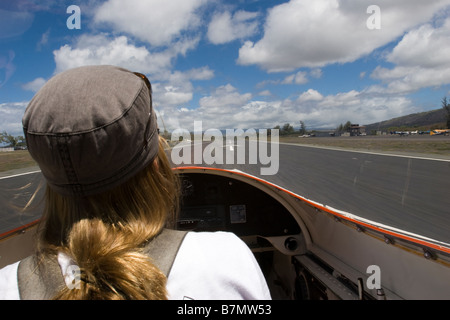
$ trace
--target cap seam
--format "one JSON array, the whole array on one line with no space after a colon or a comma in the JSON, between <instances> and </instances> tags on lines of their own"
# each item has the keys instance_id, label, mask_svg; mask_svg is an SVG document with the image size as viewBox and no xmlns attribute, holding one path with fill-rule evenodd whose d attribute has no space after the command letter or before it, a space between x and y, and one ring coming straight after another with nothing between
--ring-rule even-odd
<instances>
[{"instance_id":1,"label":"cap seam","mask_svg":"<svg viewBox=\"0 0 450 320\"><path fill-rule=\"evenodd\" d=\"M91 183L81 184L77 181L76 183L71 183L68 185L64 185L52 183L54 185L58 187L66 190L70 190L72 192L76 195L84 196L91 191L96 189L98 187L104 185L110 181L119 180L123 178L123 172L127 172L130 167L140 165L135 161L142 156L146 148L148 148L149 143L153 138L155 134L156 130L153 131L148 139L147 139L145 144L140 150L132 159L132 160L119 170L115 172L115 174L110 177L106 178L102 180ZM155 154L150 160L154 159L157 155L156 151ZM118 175L121 178L117 179Z\"/></svg>"},{"instance_id":2,"label":"cap seam","mask_svg":"<svg viewBox=\"0 0 450 320\"><path fill-rule=\"evenodd\" d=\"M61 162L62 162L65 174L73 192L76 193L80 192L80 186L76 172L71 159L70 153L68 149L67 142L67 137L57 137L56 141L58 153L60 157Z\"/></svg>"}]
</instances>

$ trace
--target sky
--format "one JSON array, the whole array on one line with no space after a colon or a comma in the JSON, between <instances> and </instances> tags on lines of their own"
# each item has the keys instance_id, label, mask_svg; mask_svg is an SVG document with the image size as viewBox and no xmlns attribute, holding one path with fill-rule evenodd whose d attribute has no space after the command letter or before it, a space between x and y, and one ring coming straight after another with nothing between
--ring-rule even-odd
<instances>
[{"instance_id":1,"label":"sky","mask_svg":"<svg viewBox=\"0 0 450 320\"><path fill-rule=\"evenodd\" d=\"M202 121L203 129L270 128L288 123L297 128L304 122L307 129L330 129L348 121L363 125L417 112L439 109L442 97L450 95L450 0L251 0L247 1L205 0L97 0L75 1L0 0L0 132L6 131L13 135L22 135L21 119L27 105L35 93L55 74L77 66L105 64L115 65L146 74L152 84L154 101L160 127L168 130L183 129L192 130L196 121Z\"/></svg>"}]
</instances>

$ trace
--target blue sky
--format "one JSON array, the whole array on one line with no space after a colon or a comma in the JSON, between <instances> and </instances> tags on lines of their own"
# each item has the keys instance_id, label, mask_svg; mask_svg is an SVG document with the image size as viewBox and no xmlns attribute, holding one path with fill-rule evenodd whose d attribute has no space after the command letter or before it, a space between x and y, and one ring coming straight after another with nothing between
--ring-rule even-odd
<instances>
[{"instance_id":1,"label":"blue sky","mask_svg":"<svg viewBox=\"0 0 450 320\"><path fill-rule=\"evenodd\" d=\"M15 135L21 135L21 118L27 104L39 88L53 75L70 68L91 64L113 64L147 74L153 86L155 107L169 130L180 128L192 129L194 120L203 120L203 128L269 128L289 122L296 128L302 120L308 128L334 128L350 119L353 123L368 124L407 114L440 108L440 99L450 94L450 0L299 0L295 1L155 0L62 1L0 0L0 130ZM66 11L71 4L80 7L80 29L69 29L66 22L73 14Z\"/></svg>"}]
</instances>

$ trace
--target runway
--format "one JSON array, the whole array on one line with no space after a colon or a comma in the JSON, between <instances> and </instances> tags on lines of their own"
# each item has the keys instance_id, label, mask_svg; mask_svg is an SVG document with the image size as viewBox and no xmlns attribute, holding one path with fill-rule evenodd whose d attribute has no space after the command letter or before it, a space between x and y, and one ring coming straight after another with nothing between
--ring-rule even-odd
<instances>
[{"instance_id":1,"label":"runway","mask_svg":"<svg viewBox=\"0 0 450 320\"><path fill-rule=\"evenodd\" d=\"M214 165L225 168L240 170L267 180L306 198L368 219L410 232L416 233L443 242L450 243L450 199L449 195L450 185L450 161L445 160L375 154L287 144L279 144L279 169L276 175L260 175L260 165L255 164L223 165ZM28 194L37 186L41 178L40 172L0 179L1 203L0 234L39 218L39 210L35 209L32 213L21 214L9 205L12 201L22 205L26 198L23 191L17 189L31 182Z\"/></svg>"},{"instance_id":2,"label":"runway","mask_svg":"<svg viewBox=\"0 0 450 320\"><path fill-rule=\"evenodd\" d=\"M2 175L0 178L0 235L11 230L39 219L41 215L41 208L35 206L40 202L36 202L33 208L26 211L22 210L26 205L31 197L38 187L43 178L40 172L35 169L37 168L33 168L26 171L19 173L14 172L11 176ZM39 191L38 197L42 198L42 191Z\"/></svg>"},{"instance_id":3,"label":"runway","mask_svg":"<svg viewBox=\"0 0 450 320\"><path fill-rule=\"evenodd\" d=\"M261 164L251 165L247 159L246 164L222 165L213 165L216 167L240 170L269 181L308 199L370 220L424 236L439 241L450 243L450 199L449 195L450 185L450 160L439 158L385 154L370 152L362 152L280 143L279 148L279 169L276 175L260 175ZM226 147L240 147L227 145Z\"/></svg>"},{"instance_id":4,"label":"runway","mask_svg":"<svg viewBox=\"0 0 450 320\"><path fill-rule=\"evenodd\" d=\"M450 200L449 196L450 184L450 161L445 161L364 153L302 147L291 145L284 145L280 150L280 169L277 175L273 177L271 181L314 201L381 223L438 240L450 243Z\"/></svg>"},{"instance_id":5,"label":"runway","mask_svg":"<svg viewBox=\"0 0 450 320\"><path fill-rule=\"evenodd\" d=\"M39 219L41 215L41 208L37 205L41 203L37 201L33 207L26 211L22 210L26 205L30 198L37 189L42 181L43 184L43 178L38 168L32 168L19 173L14 172L10 175L3 174L0 178L0 235L11 230ZM43 188L37 195L37 197L42 198Z\"/></svg>"}]
</instances>

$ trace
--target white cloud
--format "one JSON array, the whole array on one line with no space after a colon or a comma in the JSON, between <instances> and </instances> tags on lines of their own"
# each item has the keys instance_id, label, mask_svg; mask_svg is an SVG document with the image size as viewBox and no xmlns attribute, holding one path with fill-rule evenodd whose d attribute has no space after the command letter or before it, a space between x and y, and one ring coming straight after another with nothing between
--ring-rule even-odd
<instances>
[{"instance_id":1,"label":"white cloud","mask_svg":"<svg viewBox=\"0 0 450 320\"><path fill-rule=\"evenodd\" d=\"M257 94L260 96L270 96L273 94L269 91L271 90L264 90L260 92Z\"/></svg>"},{"instance_id":2,"label":"white cloud","mask_svg":"<svg viewBox=\"0 0 450 320\"><path fill-rule=\"evenodd\" d=\"M8 50L5 52L0 51L0 71L1 69L2 73L0 76L0 88L5 85L8 81L13 75L15 73L16 67L13 61L15 57L15 52L12 50Z\"/></svg>"},{"instance_id":3,"label":"white cloud","mask_svg":"<svg viewBox=\"0 0 450 320\"><path fill-rule=\"evenodd\" d=\"M317 91L313 89L310 89L300 95L298 99L299 102L312 101L319 101L323 99L323 96Z\"/></svg>"},{"instance_id":4,"label":"white cloud","mask_svg":"<svg viewBox=\"0 0 450 320\"><path fill-rule=\"evenodd\" d=\"M243 65L256 64L269 71L290 71L302 67L320 67L330 64L351 62L371 53L376 49L394 40L410 29L429 20L440 9L450 4L449 0L412 1L408 0L381 0L376 3L381 8L381 30L370 30L365 23L370 16L367 12L368 2L357 0L292 0L287 3L280 4L269 10L265 26L263 38L256 42L247 41L240 49L238 62Z\"/></svg>"},{"instance_id":5,"label":"white cloud","mask_svg":"<svg viewBox=\"0 0 450 320\"><path fill-rule=\"evenodd\" d=\"M411 101L407 98L402 96L395 96L377 95L364 91L359 92L355 90L324 96L318 91L310 88L309 90L301 94L296 101L284 101L285 105L293 111L290 112L297 115L293 119L302 119L306 123L308 127L336 128L339 124L348 121L361 124L369 124L416 112Z\"/></svg>"},{"instance_id":6,"label":"white cloud","mask_svg":"<svg viewBox=\"0 0 450 320\"><path fill-rule=\"evenodd\" d=\"M442 26L435 28L429 23L407 33L387 57L387 60L398 65L409 66L415 66L419 65L425 68L433 68L445 66L445 67L450 66L450 55L447 53L450 46L450 18L448 18Z\"/></svg>"},{"instance_id":7,"label":"white cloud","mask_svg":"<svg viewBox=\"0 0 450 320\"><path fill-rule=\"evenodd\" d=\"M208 27L207 36L209 41L214 44L222 44L230 42L237 39L247 38L254 35L258 29L258 22L255 20L259 13L243 11L237 11L233 16L230 12L226 11L221 13L216 13L213 17Z\"/></svg>"},{"instance_id":8,"label":"white cloud","mask_svg":"<svg viewBox=\"0 0 450 320\"><path fill-rule=\"evenodd\" d=\"M428 87L436 87L450 83L450 41L450 18L447 18L442 25L438 27L434 27L430 24L426 24L407 33L391 52L387 56L387 61L396 65L392 69L377 67L372 74L372 78L381 80L387 84L386 92L391 93L406 93L411 92Z\"/></svg>"},{"instance_id":9,"label":"white cloud","mask_svg":"<svg viewBox=\"0 0 450 320\"><path fill-rule=\"evenodd\" d=\"M349 122L362 124L369 124L420 111L414 108L413 102L404 96L386 95L378 95L371 92L351 90L328 95L324 95L314 88L299 94L297 98L289 99L277 99L270 101L257 100L249 93L242 93L236 88L228 84L217 88L211 94L200 99L200 106L196 108L187 108L182 106L166 105L157 108L169 131L179 128L193 130L194 121L202 121L203 130L214 128L220 129L249 128L270 128L287 123L299 128L300 120L304 121L309 128L335 129L340 123ZM178 88L165 88L173 91Z\"/></svg>"},{"instance_id":10,"label":"white cloud","mask_svg":"<svg viewBox=\"0 0 450 320\"><path fill-rule=\"evenodd\" d=\"M318 69L314 69L310 71L310 75L314 78L318 79L322 77L322 73L323 74L321 69L317 68Z\"/></svg>"},{"instance_id":11,"label":"white cloud","mask_svg":"<svg viewBox=\"0 0 450 320\"><path fill-rule=\"evenodd\" d=\"M38 43L37 42L36 49L37 51L41 51L43 47L47 45L48 43L49 38L50 34L50 29L49 29L44 33L42 34L41 38Z\"/></svg>"},{"instance_id":12,"label":"white cloud","mask_svg":"<svg viewBox=\"0 0 450 320\"><path fill-rule=\"evenodd\" d=\"M103 35L81 35L73 47L66 44L59 49L54 51L54 55L56 66L56 73L72 68L87 65L105 65L107 64L120 66L134 71L138 71L144 73L157 73L165 71L171 67L171 63L176 53L159 52L150 53L145 46L138 47L128 42L127 36L120 36L111 40L107 36Z\"/></svg>"},{"instance_id":13,"label":"white cloud","mask_svg":"<svg viewBox=\"0 0 450 320\"><path fill-rule=\"evenodd\" d=\"M152 86L153 92L154 103L156 108L161 109L166 109L171 107L175 107L189 103L193 97L193 87L192 83L188 81L184 82L178 81L172 77L169 81L161 82L153 82Z\"/></svg>"},{"instance_id":14,"label":"white cloud","mask_svg":"<svg viewBox=\"0 0 450 320\"><path fill-rule=\"evenodd\" d=\"M337 107L342 106L347 107L353 105L361 105L360 94L359 92L355 90L350 90L352 91L338 93L334 95L330 95L325 97L321 99L320 106L329 107Z\"/></svg>"},{"instance_id":15,"label":"white cloud","mask_svg":"<svg viewBox=\"0 0 450 320\"><path fill-rule=\"evenodd\" d=\"M238 113L234 115L233 119L235 122L239 122L239 128L253 128L257 129L264 128L272 128L278 124L279 119L283 119L289 111L288 109L283 109L282 101L251 101L245 105L241 109Z\"/></svg>"},{"instance_id":16,"label":"white cloud","mask_svg":"<svg viewBox=\"0 0 450 320\"><path fill-rule=\"evenodd\" d=\"M281 83L284 84L305 84L308 82L307 73L307 72L300 71L295 74L290 75L285 78Z\"/></svg>"},{"instance_id":17,"label":"white cloud","mask_svg":"<svg viewBox=\"0 0 450 320\"><path fill-rule=\"evenodd\" d=\"M241 94L236 88L229 84L216 88L210 95L203 97L199 100L199 107L192 109L166 105L157 108L164 118L165 123L168 129L171 130L179 128L183 128L189 130L193 130L194 121L203 121L203 129L207 129L216 128L220 129L227 128L244 128L252 121L247 117L258 118L258 114L254 113L250 110L245 110L245 106L251 103L252 94L248 93Z\"/></svg>"},{"instance_id":18,"label":"white cloud","mask_svg":"<svg viewBox=\"0 0 450 320\"><path fill-rule=\"evenodd\" d=\"M340 124L348 121L361 124L369 124L419 111L414 108L411 100L402 96L375 95L369 92L352 90L326 96L314 89L310 89L302 93L295 99L290 99L267 101L255 100L250 93L241 93L231 84L218 87L211 95L201 98L199 108L190 109L183 107L165 107L159 111L163 114L165 123L170 131L179 127L192 131L194 121L202 121L203 130L214 128L222 129L233 128L272 128L277 125L289 123L295 127L299 126L300 120L304 121L308 128L315 128L334 129Z\"/></svg>"},{"instance_id":19,"label":"white cloud","mask_svg":"<svg viewBox=\"0 0 450 320\"><path fill-rule=\"evenodd\" d=\"M164 106L171 105L182 105L192 100L193 96L192 90L186 91L182 88L170 86L165 86L159 89L158 85L155 86L155 104L156 106L160 105Z\"/></svg>"},{"instance_id":20,"label":"white cloud","mask_svg":"<svg viewBox=\"0 0 450 320\"><path fill-rule=\"evenodd\" d=\"M22 88L25 90L29 91L36 92L48 81L43 78L39 77L28 83L22 85Z\"/></svg>"},{"instance_id":21,"label":"white cloud","mask_svg":"<svg viewBox=\"0 0 450 320\"><path fill-rule=\"evenodd\" d=\"M240 94L236 88L229 84L222 86L218 87L210 96L204 97L199 100L199 103L201 111L207 111L211 113L218 114L223 114L232 113L246 104L250 100L252 96L250 93Z\"/></svg>"},{"instance_id":22,"label":"white cloud","mask_svg":"<svg viewBox=\"0 0 450 320\"><path fill-rule=\"evenodd\" d=\"M193 99L194 87L191 81L208 80L214 77L214 72L207 67L190 69L184 72L176 71L171 73L169 72L165 75L161 75L157 82L152 78L152 85L154 101L156 107L162 109L167 109L184 105L188 103Z\"/></svg>"},{"instance_id":23,"label":"white cloud","mask_svg":"<svg viewBox=\"0 0 450 320\"><path fill-rule=\"evenodd\" d=\"M276 125L282 125L285 123L289 123L295 127L299 127L300 120L304 121L308 128L313 128L334 129L341 123L348 121L361 124L369 124L415 112L412 102L407 98L400 96L376 96L363 92L353 90L325 96L313 88L301 93L296 100L288 99L268 102L254 101L250 101L247 105L253 108L243 108L234 119L243 127L250 125L253 127L272 127Z\"/></svg>"},{"instance_id":24,"label":"white cloud","mask_svg":"<svg viewBox=\"0 0 450 320\"><path fill-rule=\"evenodd\" d=\"M208 67L200 67L202 68L198 68L187 71L186 74L189 79L196 80L208 80L213 78L214 76L214 71L212 70Z\"/></svg>"},{"instance_id":25,"label":"white cloud","mask_svg":"<svg viewBox=\"0 0 450 320\"><path fill-rule=\"evenodd\" d=\"M6 131L9 134L15 136L23 135L23 129L21 120L25 110L28 104L27 102L18 102L16 103L4 103L0 104L0 132Z\"/></svg>"},{"instance_id":26,"label":"white cloud","mask_svg":"<svg viewBox=\"0 0 450 320\"><path fill-rule=\"evenodd\" d=\"M172 43L180 37L184 31L194 30L201 25L201 19L198 12L201 7L206 4L206 0L173 0L169 1L163 0L109 0L99 6L95 13L94 19L99 24L106 24L111 26L115 31L127 33L154 46L166 46Z\"/></svg>"}]
</instances>

